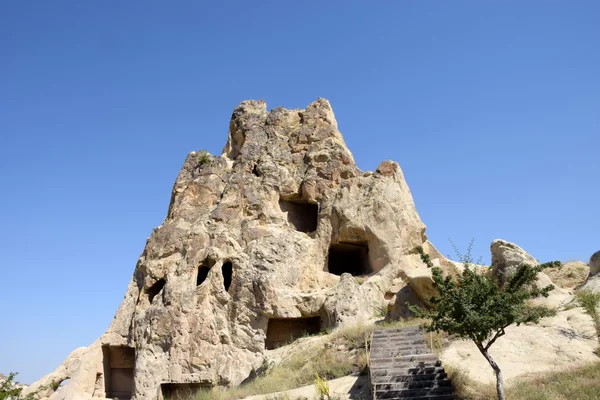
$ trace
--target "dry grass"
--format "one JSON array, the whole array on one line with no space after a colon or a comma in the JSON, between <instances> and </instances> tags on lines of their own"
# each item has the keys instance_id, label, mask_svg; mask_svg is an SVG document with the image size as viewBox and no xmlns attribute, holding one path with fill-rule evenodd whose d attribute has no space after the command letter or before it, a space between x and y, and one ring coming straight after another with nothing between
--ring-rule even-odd
<instances>
[{"instance_id":1,"label":"dry grass","mask_svg":"<svg viewBox=\"0 0 600 400\"><path fill-rule=\"evenodd\" d=\"M320 376L329 380L349 375L353 373L363 373L367 366L367 359L366 348L369 344L371 333L376 329L390 329L417 325L423 321L420 320L405 321L385 323L378 325L366 325L360 324L339 329L323 337L320 342L306 348L277 365L270 368L263 374L249 382L234 388L215 388L208 390L202 390L197 393L193 400L227 400L240 399L248 396L271 393L293 389L314 383L316 372Z\"/></svg>"},{"instance_id":2,"label":"dry grass","mask_svg":"<svg viewBox=\"0 0 600 400\"><path fill-rule=\"evenodd\" d=\"M506 398L513 400L595 400L600 399L600 362L581 367L563 371L524 376L513 381L506 387ZM487 400L496 398L495 385L479 385L472 382L468 377L464 370L449 370L448 371L460 399L467 400Z\"/></svg>"}]
</instances>

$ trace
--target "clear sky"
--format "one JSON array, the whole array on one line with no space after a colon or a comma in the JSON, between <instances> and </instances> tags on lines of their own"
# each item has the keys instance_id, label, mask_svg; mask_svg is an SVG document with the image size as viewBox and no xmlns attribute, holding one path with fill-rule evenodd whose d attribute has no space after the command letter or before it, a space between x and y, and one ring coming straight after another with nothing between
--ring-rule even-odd
<instances>
[{"instance_id":1,"label":"clear sky","mask_svg":"<svg viewBox=\"0 0 600 400\"><path fill-rule=\"evenodd\" d=\"M450 253L449 237L463 250L471 238L476 238L475 253L489 262L489 243L497 237L516 242L540 260L587 260L600 246L600 3L596 1L303 1L208 2L192 1L4 1L0 2L0 239L1 263L0 372L19 371L21 380L28 383L53 370L76 347L89 345L107 328L122 298L147 237L166 215L172 185L188 152L205 148L213 154L222 153L232 109L244 99L264 99L269 107L303 108L320 96L330 100L348 145L361 169L372 170L384 159L400 162L429 236L445 255Z\"/></svg>"}]
</instances>

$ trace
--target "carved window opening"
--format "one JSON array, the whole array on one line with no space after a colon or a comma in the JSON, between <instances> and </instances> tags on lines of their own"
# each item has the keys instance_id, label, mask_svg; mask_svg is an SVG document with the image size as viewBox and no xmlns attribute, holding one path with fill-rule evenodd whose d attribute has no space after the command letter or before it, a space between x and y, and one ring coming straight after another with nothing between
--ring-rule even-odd
<instances>
[{"instance_id":1,"label":"carved window opening","mask_svg":"<svg viewBox=\"0 0 600 400\"><path fill-rule=\"evenodd\" d=\"M330 246L328 257L327 268L328 272L337 275L341 275L344 273L348 273L354 276L362 276L371 274L373 271L369 261L369 250L367 242L357 242L355 243L339 243Z\"/></svg>"},{"instance_id":2,"label":"carved window opening","mask_svg":"<svg viewBox=\"0 0 600 400\"><path fill-rule=\"evenodd\" d=\"M103 357L104 379L106 397L111 398L117 398L121 400L130 400L132 396L134 381L135 351L133 348L122 346L102 346Z\"/></svg>"},{"instance_id":3,"label":"carved window opening","mask_svg":"<svg viewBox=\"0 0 600 400\"><path fill-rule=\"evenodd\" d=\"M166 283L165 279L160 279L151 286L147 291L149 298L151 305L154 299L163 289Z\"/></svg>"},{"instance_id":4,"label":"carved window opening","mask_svg":"<svg viewBox=\"0 0 600 400\"><path fill-rule=\"evenodd\" d=\"M231 262L225 262L222 267L223 281L225 291L228 291L231 285L233 276L233 267Z\"/></svg>"},{"instance_id":5,"label":"carved window opening","mask_svg":"<svg viewBox=\"0 0 600 400\"><path fill-rule=\"evenodd\" d=\"M290 343L295 340L303 336L317 334L321 331L322 322L321 317L317 317L297 318L275 318L269 319L267 331L267 335L265 345L268 350L274 349Z\"/></svg>"},{"instance_id":6,"label":"carved window opening","mask_svg":"<svg viewBox=\"0 0 600 400\"><path fill-rule=\"evenodd\" d=\"M288 222L298 231L306 233L310 233L317 230L318 220L318 214L319 208L318 204L311 203L304 201L296 201L280 200L279 203L281 210L286 213Z\"/></svg>"},{"instance_id":7,"label":"carved window opening","mask_svg":"<svg viewBox=\"0 0 600 400\"><path fill-rule=\"evenodd\" d=\"M179 399L193 399L197 392L203 389L207 390L212 386L208 385L205 385L198 383L162 383L161 386L161 391L164 399L172 400Z\"/></svg>"},{"instance_id":8,"label":"carved window opening","mask_svg":"<svg viewBox=\"0 0 600 400\"><path fill-rule=\"evenodd\" d=\"M201 265L198 270L196 285L199 286L205 281L210 270L210 269L211 268L206 265Z\"/></svg>"}]
</instances>

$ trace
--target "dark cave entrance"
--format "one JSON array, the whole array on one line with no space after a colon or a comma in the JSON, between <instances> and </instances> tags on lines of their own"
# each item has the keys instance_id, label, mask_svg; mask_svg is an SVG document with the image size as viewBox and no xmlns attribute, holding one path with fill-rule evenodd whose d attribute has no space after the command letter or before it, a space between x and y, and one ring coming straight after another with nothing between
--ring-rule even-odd
<instances>
[{"instance_id":1,"label":"dark cave entrance","mask_svg":"<svg viewBox=\"0 0 600 400\"><path fill-rule=\"evenodd\" d=\"M149 297L149 301L152 305L152 303L154 299L163 289L166 283L165 279L160 279L151 286L147 291Z\"/></svg>"},{"instance_id":2,"label":"dark cave entrance","mask_svg":"<svg viewBox=\"0 0 600 400\"><path fill-rule=\"evenodd\" d=\"M197 392L202 389L208 389L212 386L198 383L165 383L161 384L162 399L171 400L186 400L193 399Z\"/></svg>"},{"instance_id":3,"label":"dark cave entrance","mask_svg":"<svg viewBox=\"0 0 600 400\"><path fill-rule=\"evenodd\" d=\"M199 286L205 281L210 270L210 268L209 267L205 265L201 265L198 270L197 278L196 282L197 286Z\"/></svg>"},{"instance_id":4,"label":"dark cave entrance","mask_svg":"<svg viewBox=\"0 0 600 400\"><path fill-rule=\"evenodd\" d=\"M233 276L233 267L231 262L225 262L222 267L223 281L225 291L228 291L231 285Z\"/></svg>"},{"instance_id":5,"label":"dark cave entrance","mask_svg":"<svg viewBox=\"0 0 600 400\"><path fill-rule=\"evenodd\" d=\"M341 275L344 273L348 273L354 276L360 276L367 275L373 272L373 270L369 262L369 250L367 242L358 242L354 243L340 243L332 245L330 247L328 255L328 272L337 275Z\"/></svg>"},{"instance_id":6,"label":"dark cave entrance","mask_svg":"<svg viewBox=\"0 0 600 400\"><path fill-rule=\"evenodd\" d=\"M102 346L103 360L104 378L106 397L111 398L117 398L120 400L130 400L132 396L134 380L135 352L134 348L123 346Z\"/></svg>"},{"instance_id":7,"label":"dark cave entrance","mask_svg":"<svg viewBox=\"0 0 600 400\"><path fill-rule=\"evenodd\" d=\"M287 220L298 231L306 233L310 233L317 230L318 218L318 213L319 209L318 204L309 203L309 202L294 201L280 200L279 203L280 207L283 212L287 212Z\"/></svg>"},{"instance_id":8,"label":"dark cave entrance","mask_svg":"<svg viewBox=\"0 0 600 400\"><path fill-rule=\"evenodd\" d=\"M267 335L265 345L267 350L275 349L291 342L305 335L311 335L319 333L321 330L321 317L296 318L273 318L268 321Z\"/></svg>"}]
</instances>

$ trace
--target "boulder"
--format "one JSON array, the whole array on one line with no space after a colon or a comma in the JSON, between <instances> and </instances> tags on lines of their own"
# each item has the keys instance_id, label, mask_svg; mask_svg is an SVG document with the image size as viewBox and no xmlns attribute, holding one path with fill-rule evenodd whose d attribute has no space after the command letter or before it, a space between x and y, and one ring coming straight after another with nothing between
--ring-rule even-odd
<instances>
[{"instance_id":1,"label":"boulder","mask_svg":"<svg viewBox=\"0 0 600 400\"><path fill-rule=\"evenodd\" d=\"M511 275L514 274L521 265L527 265L534 266L540 264L537 260L516 244L499 239L495 239L491 244L492 268L492 272L498 280L500 285L503 286ZM541 296L531 301L531 305L541 305L552 308L562 307L572 300L572 297L568 290L556 286L544 272L540 272L536 283L540 289L554 284L554 289L550 292L548 297Z\"/></svg>"},{"instance_id":2,"label":"boulder","mask_svg":"<svg viewBox=\"0 0 600 400\"><path fill-rule=\"evenodd\" d=\"M538 265L537 260L517 245L513 243L505 241L501 239L497 239L492 242L490 247L492 259L492 271L502 286L504 285L509 277L515 273L520 266L525 264L533 266Z\"/></svg>"},{"instance_id":3,"label":"boulder","mask_svg":"<svg viewBox=\"0 0 600 400\"><path fill-rule=\"evenodd\" d=\"M600 275L596 275L588 279L586 283L580 288L583 291L587 290L596 293L600 293Z\"/></svg>"},{"instance_id":4,"label":"boulder","mask_svg":"<svg viewBox=\"0 0 600 400\"><path fill-rule=\"evenodd\" d=\"M589 266L582 262L578 261L570 261L562 264L560 267L549 268L543 271L551 280L556 285L562 288L572 290L584 284L589 274Z\"/></svg>"},{"instance_id":5,"label":"boulder","mask_svg":"<svg viewBox=\"0 0 600 400\"><path fill-rule=\"evenodd\" d=\"M590 276L594 276L600 272L600 251L596 251L591 257L589 263L590 272Z\"/></svg>"}]
</instances>

